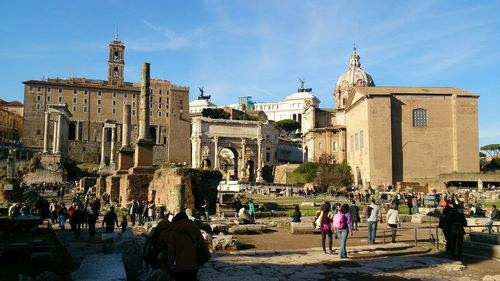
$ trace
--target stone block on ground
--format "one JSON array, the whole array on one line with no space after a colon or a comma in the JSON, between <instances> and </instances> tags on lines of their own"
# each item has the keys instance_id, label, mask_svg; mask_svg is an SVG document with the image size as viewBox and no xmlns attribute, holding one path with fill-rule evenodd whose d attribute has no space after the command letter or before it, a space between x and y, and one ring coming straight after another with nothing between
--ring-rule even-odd
<instances>
[{"instance_id":1,"label":"stone block on ground","mask_svg":"<svg viewBox=\"0 0 500 281\"><path fill-rule=\"evenodd\" d=\"M238 225L232 226L228 229L228 233L233 234L261 234L267 230L267 226L263 225L253 224L242 224Z\"/></svg>"},{"instance_id":2,"label":"stone block on ground","mask_svg":"<svg viewBox=\"0 0 500 281\"><path fill-rule=\"evenodd\" d=\"M78 270L72 273L72 280L77 281L93 281L97 280L102 281L123 281L127 280L127 275L123 263L122 254L95 254L86 256L82 261Z\"/></svg>"},{"instance_id":3,"label":"stone block on ground","mask_svg":"<svg viewBox=\"0 0 500 281\"><path fill-rule=\"evenodd\" d=\"M464 243L463 250L465 254L469 253L469 254L482 256L490 258L494 258L499 259L500 257L500 245L484 243L477 242L471 241L464 241Z\"/></svg>"},{"instance_id":4,"label":"stone block on ground","mask_svg":"<svg viewBox=\"0 0 500 281\"><path fill-rule=\"evenodd\" d=\"M290 228L290 233L293 234L311 234L318 233L321 231L320 230L315 229L311 222L301 222L299 223L291 223Z\"/></svg>"},{"instance_id":5,"label":"stone block on ground","mask_svg":"<svg viewBox=\"0 0 500 281\"><path fill-rule=\"evenodd\" d=\"M440 220L438 218L425 215L419 214L415 214L417 215L412 215L411 219L411 223L429 223L434 222L432 223L436 223Z\"/></svg>"},{"instance_id":6,"label":"stone block on ground","mask_svg":"<svg viewBox=\"0 0 500 281\"><path fill-rule=\"evenodd\" d=\"M231 235L225 235L219 234L221 235L216 235L212 237L211 243L212 247L211 245L212 250L216 251L225 250L238 250L239 246L239 242L236 238Z\"/></svg>"},{"instance_id":7,"label":"stone block on ground","mask_svg":"<svg viewBox=\"0 0 500 281\"><path fill-rule=\"evenodd\" d=\"M301 202L300 206L303 207L314 207L315 205L315 203L313 202Z\"/></svg>"}]
</instances>

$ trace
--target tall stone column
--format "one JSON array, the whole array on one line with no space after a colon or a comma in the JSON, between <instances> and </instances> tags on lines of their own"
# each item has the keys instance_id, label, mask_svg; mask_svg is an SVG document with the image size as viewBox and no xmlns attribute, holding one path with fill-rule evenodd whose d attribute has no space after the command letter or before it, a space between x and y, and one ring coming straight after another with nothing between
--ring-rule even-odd
<instances>
[{"instance_id":1,"label":"tall stone column","mask_svg":"<svg viewBox=\"0 0 500 281\"><path fill-rule=\"evenodd\" d=\"M101 156L100 167L101 169L105 167L106 166L105 159L105 149L106 131L106 127L104 127L102 128L101 145Z\"/></svg>"},{"instance_id":2,"label":"tall stone column","mask_svg":"<svg viewBox=\"0 0 500 281\"><path fill-rule=\"evenodd\" d=\"M161 128L158 124L157 129L156 140L156 144L160 144Z\"/></svg>"},{"instance_id":3,"label":"tall stone column","mask_svg":"<svg viewBox=\"0 0 500 281\"><path fill-rule=\"evenodd\" d=\"M150 63L143 63L142 68L141 90L140 97L140 101L139 124L139 129L138 140L149 140L150 138L149 134L150 118L149 114L150 108L149 102L150 102L149 96L150 96Z\"/></svg>"},{"instance_id":4,"label":"tall stone column","mask_svg":"<svg viewBox=\"0 0 500 281\"><path fill-rule=\"evenodd\" d=\"M123 115L122 136L122 148L125 147L130 147L131 137L130 138L131 120L131 106L130 104L126 104L125 106L124 104Z\"/></svg>"},{"instance_id":5,"label":"tall stone column","mask_svg":"<svg viewBox=\"0 0 500 281\"><path fill-rule=\"evenodd\" d=\"M57 137L58 131L57 133L58 128L57 121L58 120L54 119L53 124L53 132L52 149L52 153L54 153L55 154L57 150Z\"/></svg>"},{"instance_id":6,"label":"tall stone column","mask_svg":"<svg viewBox=\"0 0 500 281\"><path fill-rule=\"evenodd\" d=\"M58 115L57 130L57 138L56 153L60 154L62 149L61 150L62 144L62 135L63 117L64 117L63 115L59 113Z\"/></svg>"},{"instance_id":7,"label":"tall stone column","mask_svg":"<svg viewBox=\"0 0 500 281\"><path fill-rule=\"evenodd\" d=\"M242 144L241 163L241 169L240 178L243 179L246 177L246 160L245 156L246 148L246 139L244 138L242 138Z\"/></svg>"},{"instance_id":8,"label":"tall stone column","mask_svg":"<svg viewBox=\"0 0 500 281\"><path fill-rule=\"evenodd\" d=\"M214 136L214 157L215 155L214 162L214 169L218 170L219 169L218 152L218 136Z\"/></svg>"},{"instance_id":9,"label":"tall stone column","mask_svg":"<svg viewBox=\"0 0 500 281\"><path fill-rule=\"evenodd\" d=\"M76 121L75 132L75 140L80 140L81 136L80 135L80 121Z\"/></svg>"},{"instance_id":10,"label":"tall stone column","mask_svg":"<svg viewBox=\"0 0 500 281\"><path fill-rule=\"evenodd\" d=\"M49 112L45 112L44 127L44 135L43 144L43 153L47 153L49 152L48 148L49 144L49 130L50 114Z\"/></svg>"},{"instance_id":11,"label":"tall stone column","mask_svg":"<svg viewBox=\"0 0 500 281\"><path fill-rule=\"evenodd\" d=\"M116 132L116 127L112 128L110 128L111 132L111 136L110 151L110 167L113 169L115 169L115 162L114 158L115 152Z\"/></svg>"},{"instance_id":12,"label":"tall stone column","mask_svg":"<svg viewBox=\"0 0 500 281\"><path fill-rule=\"evenodd\" d=\"M256 181L259 182L263 182L262 173L262 166L263 168L262 161L262 138L258 138L257 141L258 142L257 155L258 164L257 171L257 176Z\"/></svg>"}]
</instances>

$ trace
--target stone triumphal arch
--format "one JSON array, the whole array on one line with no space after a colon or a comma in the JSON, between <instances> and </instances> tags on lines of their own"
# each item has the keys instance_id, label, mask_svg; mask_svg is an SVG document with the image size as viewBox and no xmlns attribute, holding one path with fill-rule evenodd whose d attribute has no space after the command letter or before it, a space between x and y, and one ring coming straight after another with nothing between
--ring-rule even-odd
<instances>
[{"instance_id":1,"label":"stone triumphal arch","mask_svg":"<svg viewBox=\"0 0 500 281\"><path fill-rule=\"evenodd\" d=\"M278 132L270 123L258 121L248 121L202 118L199 117L192 120L192 134L191 138L192 148L192 167L197 168L216 169L221 171L227 180L234 180L254 182L263 182L262 171L264 166L273 166L276 162L276 147L278 143Z\"/></svg>"}]
</instances>

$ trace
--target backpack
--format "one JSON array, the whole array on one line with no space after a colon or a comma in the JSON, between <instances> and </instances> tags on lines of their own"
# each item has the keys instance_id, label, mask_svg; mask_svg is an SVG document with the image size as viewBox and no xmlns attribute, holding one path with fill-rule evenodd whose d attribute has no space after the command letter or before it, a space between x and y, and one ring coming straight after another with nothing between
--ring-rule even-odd
<instances>
[{"instance_id":1,"label":"backpack","mask_svg":"<svg viewBox=\"0 0 500 281\"><path fill-rule=\"evenodd\" d=\"M160 250L158 245L159 235L161 231L157 227L153 227L147 235L143 253L144 262L153 268L159 268L166 257L166 255Z\"/></svg>"},{"instance_id":2,"label":"backpack","mask_svg":"<svg viewBox=\"0 0 500 281\"><path fill-rule=\"evenodd\" d=\"M336 229L344 229L347 225L347 221L345 215L339 211L339 212L336 213L333 220L333 227Z\"/></svg>"}]
</instances>

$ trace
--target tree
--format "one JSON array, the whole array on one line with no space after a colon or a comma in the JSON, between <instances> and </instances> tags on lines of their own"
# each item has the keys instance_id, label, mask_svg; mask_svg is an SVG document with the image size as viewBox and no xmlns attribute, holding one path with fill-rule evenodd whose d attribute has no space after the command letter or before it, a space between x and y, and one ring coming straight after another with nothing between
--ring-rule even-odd
<instances>
[{"instance_id":1,"label":"tree","mask_svg":"<svg viewBox=\"0 0 500 281\"><path fill-rule=\"evenodd\" d=\"M352 185L354 181L354 179L351 168L345 159L341 164L336 163L336 158L332 155L324 154L321 155L319 160L317 172L317 176L315 181L317 185L321 187L324 193L328 187L338 187L336 188L348 187Z\"/></svg>"},{"instance_id":2,"label":"tree","mask_svg":"<svg viewBox=\"0 0 500 281\"><path fill-rule=\"evenodd\" d=\"M228 119L232 116L227 112L226 112L221 108L206 108L202 110L202 116L205 117L215 119Z\"/></svg>"},{"instance_id":3,"label":"tree","mask_svg":"<svg viewBox=\"0 0 500 281\"><path fill-rule=\"evenodd\" d=\"M493 159L499 158L500 156L500 144L488 144L490 145L486 145L480 148L480 150L484 151Z\"/></svg>"},{"instance_id":4,"label":"tree","mask_svg":"<svg viewBox=\"0 0 500 281\"><path fill-rule=\"evenodd\" d=\"M258 121L258 118L254 116L250 115L246 112L245 112L237 118L240 120L245 120L254 121Z\"/></svg>"},{"instance_id":5,"label":"tree","mask_svg":"<svg viewBox=\"0 0 500 281\"><path fill-rule=\"evenodd\" d=\"M299 123L296 121L289 119L284 119L273 123L274 127L276 127L279 131L280 129L280 135L286 137L288 137L291 133L295 131L301 127Z\"/></svg>"}]
</instances>

